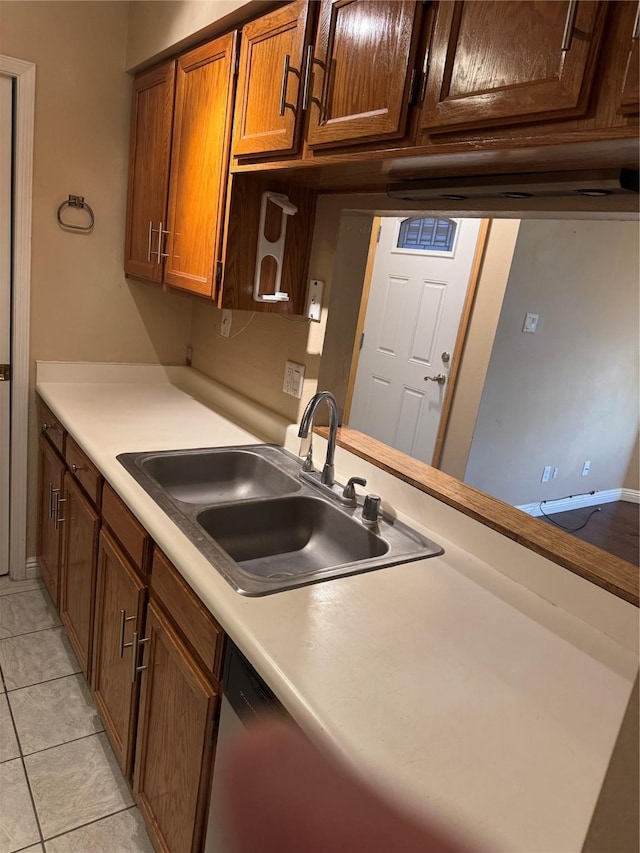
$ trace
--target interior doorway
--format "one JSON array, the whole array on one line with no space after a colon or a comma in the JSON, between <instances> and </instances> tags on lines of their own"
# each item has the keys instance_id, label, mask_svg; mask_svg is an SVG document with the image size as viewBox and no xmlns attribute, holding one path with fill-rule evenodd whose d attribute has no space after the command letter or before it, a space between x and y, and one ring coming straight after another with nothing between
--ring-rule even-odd
<instances>
[{"instance_id":1,"label":"interior doorway","mask_svg":"<svg viewBox=\"0 0 640 853\"><path fill-rule=\"evenodd\" d=\"M9 571L10 486L10 470L11 448L10 442L11 420L10 367L11 357L11 285L12 263L12 175L13 149L13 79L0 73L0 575L6 575Z\"/></svg>"},{"instance_id":2,"label":"interior doorway","mask_svg":"<svg viewBox=\"0 0 640 853\"><path fill-rule=\"evenodd\" d=\"M425 214L408 217L382 217L375 220L360 311L359 329L352 364L345 409L345 419L351 428L361 431L428 464L438 464L481 257L487 230L487 221Z\"/></svg>"}]
</instances>

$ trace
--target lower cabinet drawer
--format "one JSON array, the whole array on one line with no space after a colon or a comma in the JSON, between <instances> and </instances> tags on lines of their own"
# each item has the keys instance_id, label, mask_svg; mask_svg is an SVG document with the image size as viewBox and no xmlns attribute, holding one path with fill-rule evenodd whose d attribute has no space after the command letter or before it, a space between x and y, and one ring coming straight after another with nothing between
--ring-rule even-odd
<instances>
[{"instance_id":1,"label":"lower cabinet drawer","mask_svg":"<svg viewBox=\"0 0 640 853\"><path fill-rule=\"evenodd\" d=\"M65 459L70 471L82 487L92 502L98 507L100 506L101 490L101 475L83 451L70 435L67 435L65 454Z\"/></svg>"},{"instance_id":2,"label":"lower cabinet drawer","mask_svg":"<svg viewBox=\"0 0 640 853\"><path fill-rule=\"evenodd\" d=\"M102 497L102 514L104 523L108 526L139 572L144 576L148 575L151 549L151 540L146 531L110 486L105 482Z\"/></svg>"},{"instance_id":3,"label":"lower cabinet drawer","mask_svg":"<svg viewBox=\"0 0 640 853\"><path fill-rule=\"evenodd\" d=\"M179 573L160 550L155 547L153 557L153 566L151 576L151 592L157 598L179 628L207 671L219 679L220 675L223 650L224 632L210 613Z\"/></svg>"}]
</instances>

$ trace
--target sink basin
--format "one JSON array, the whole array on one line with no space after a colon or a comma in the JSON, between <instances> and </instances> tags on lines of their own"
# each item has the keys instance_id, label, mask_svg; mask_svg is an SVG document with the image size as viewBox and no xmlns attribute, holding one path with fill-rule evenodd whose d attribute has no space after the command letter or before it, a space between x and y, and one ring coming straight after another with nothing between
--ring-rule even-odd
<instances>
[{"instance_id":1,"label":"sink basin","mask_svg":"<svg viewBox=\"0 0 640 853\"><path fill-rule=\"evenodd\" d=\"M373 527L362 522L362 506L346 507L311 484L300 479L302 460L280 447L264 444L235 447L119 454L118 460L234 589L245 595L260 596L342 576L383 568L442 554L443 550L435 543L398 521L383 515Z\"/></svg>"},{"instance_id":2,"label":"sink basin","mask_svg":"<svg viewBox=\"0 0 640 853\"><path fill-rule=\"evenodd\" d=\"M284 579L332 569L338 566L383 556L389 552L389 544L369 529L326 501L315 497L295 496L277 500L213 507L205 510L197 516L198 523L245 571L258 577Z\"/></svg>"},{"instance_id":3,"label":"sink basin","mask_svg":"<svg viewBox=\"0 0 640 853\"><path fill-rule=\"evenodd\" d=\"M195 504L208 504L255 499L292 493L300 490L301 484L264 458L249 450L233 450L217 449L174 452L149 455L141 463L142 468L170 495L180 501Z\"/></svg>"}]
</instances>

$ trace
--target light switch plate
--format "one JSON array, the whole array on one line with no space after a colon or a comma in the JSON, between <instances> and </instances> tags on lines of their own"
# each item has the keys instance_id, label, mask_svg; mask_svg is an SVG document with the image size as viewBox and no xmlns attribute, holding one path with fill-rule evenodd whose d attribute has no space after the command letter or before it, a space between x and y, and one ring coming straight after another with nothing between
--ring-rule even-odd
<instances>
[{"instance_id":1,"label":"light switch plate","mask_svg":"<svg viewBox=\"0 0 640 853\"><path fill-rule=\"evenodd\" d=\"M228 309L223 309L222 312L221 325L221 329L220 334L224 337L229 337L230 335L232 319L232 311Z\"/></svg>"},{"instance_id":2,"label":"light switch plate","mask_svg":"<svg viewBox=\"0 0 640 853\"><path fill-rule=\"evenodd\" d=\"M283 392L300 399L302 395L305 371L305 366L291 361L286 361L283 387Z\"/></svg>"},{"instance_id":3,"label":"light switch plate","mask_svg":"<svg viewBox=\"0 0 640 853\"><path fill-rule=\"evenodd\" d=\"M539 314L527 313L525 319L522 329L522 333L535 333L539 319Z\"/></svg>"}]
</instances>

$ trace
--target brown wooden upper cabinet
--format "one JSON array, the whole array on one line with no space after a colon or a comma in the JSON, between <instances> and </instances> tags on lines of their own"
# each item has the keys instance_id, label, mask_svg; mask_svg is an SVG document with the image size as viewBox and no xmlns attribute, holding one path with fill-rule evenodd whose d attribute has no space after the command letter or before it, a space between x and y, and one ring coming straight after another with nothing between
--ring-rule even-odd
<instances>
[{"instance_id":1,"label":"brown wooden upper cabinet","mask_svg":"<svg viewBox=\"0 0 640 853\"><path fill-rule=\"evenodd\" d=\"M163 265L161 261L161 246L166 220L175 80L175 61L171 60L139 76L134 80L131 117L131 135L125 247L125 273L160 283L163 277Z\"/></svg>"},{"instance_id":2,"label":"brown wooden upper cabinet","mask_svg":"<svg viewBox=\"0 0 640 853\"><path fill-rule=\"evenodd\" d=\"M234 89L233 82L237 33L232 32L185 54L175 62L166 63L136 79L134 90L132 117L128 208L127 213L125 273L209 297L214 296L216 267L220 254L224 215Z\"/></svg>"},{"instance_id":3,"label":"brown wooden upper cabinet","mask_svg":"<svg viewBox=\"0 0 640 853\"><path fill-rule=\"evenodd\" d=\"M180 57L177 64L175 105L169 190L168 219L164 280L170 286L207 296L213 296L215 284L215 264L220 254L230 142L234 88L233 82L237 33L231 32Z\"/></svg>"},{"instance_id":4,"label":"brown wooden upper cabinet","mask_svg":"<svg viewBox=\"0 0 640 853\"><path fill-rule=\"evenodd\" d=\"M306 70L310 77L309 98L309 119L306 140L311 148L399 138L404 135L415 59L420 35L419 19L423 4L405 0L321 0L314 53Z\"/></svg>"},{"instance_id":5,"label":"brown wooden upper cabinet","mask_svg":"<svg viewBox=\"0 0 640 853\"><path fill-rule=\"evenodd\" d=\"M498 0L457 0L438 4L432 39L424 105L420 119L420 127L431 132L435 131L511 124L536 118L573 117L585 114L603 30L606 3L581 0L520 0L513 2Z\"/></svg>"},{"instance_id":6,"label":"brown wooden upper cabinet","mask_svg":"<svg viewBox=\"0 0 640 853\"><path fill-rule=\"evenodd\" d=\"M302 123L304 76L311 17L307 0L298 0L247 24L242 31L242 35L232 149L234 156L273 154L289 154L297 151Z\"/></svg>"}]
</instances>

